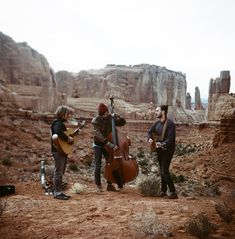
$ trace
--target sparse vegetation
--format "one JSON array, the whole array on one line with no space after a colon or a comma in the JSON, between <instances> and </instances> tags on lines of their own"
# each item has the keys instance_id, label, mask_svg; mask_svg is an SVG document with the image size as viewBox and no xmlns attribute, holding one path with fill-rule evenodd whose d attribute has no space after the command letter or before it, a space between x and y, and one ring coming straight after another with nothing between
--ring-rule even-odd
<instances>
[{"instance_id":1,"label":"sparse vegetation","mask_svg":"<svg viewBox=\"0 0 235 239\"><path fill-rule=\"evenodd\" d=\"M11 165L12 167L12 161L10 159L6 158L2 160L2 165L10 167Z\"/></svg>"},{"instance_id":2,"label":"sparse vegetation","mask_svg":"<svg viewBox=\"0 0 235 239\"><path fill-rule=\"evenodd\" d=\"M188 145L178 144L176 146L175 155L178 156L182 156L196 151L196 147L192 145Z\"/></svg>"},{"instance_id":3,"label":"sparse vegetation","mask_svg":"<svg viewBox=\"0 0 235 239\"><path fill-rule=\"evenodd\" d=\"M78 168L76 164L74 163L70 163L69 165L69 169L72 171L77 172L78 170Z\"/></svg>"},{"instance_id":4,"label":"sparse vegetation","mask_svg":"<svg viewBox=\"0 0 235 239\"><path fill-rule=\"evenodd\" d=\"M157 196L159 194L160 190L160 178L154 175L150 176L142 176L138 177L136 182L137 188L140 192L142 195L147 196Z\"/></svg>"},{"instance_id":5,"label":"sparse vegetation","mask_svg":"<svg viewBox=\"0 0 235 239\"><path fill-rule=\"evenodd\" d=\"M182 183L186 181L186 178L182 175L180 175L178 176L173 173L171 173L172 179L175 183Z\"/></svg>"},{"instance_id":6,"label":"sparse vegetation","mask_svg":"<svg viewBox=\"0 0 235 239\"><path fill-rule=\"evenodd\" d=\"M234 210L231 208L224 202L225 203L217 203L215 206L216 211L219 215L226 223L230 223L233 219L233 216Z\"/></svg>"},{"instance_id":7,"label":"sparse vegetation","mask_svg":"<svg viewBox=\"0 0 235 239\"><path fill-rule=\"evenodd\" d=\"M139 147L137 150L137 157L140 158L144 158L145 155L144 150L142 147Z\"/></svg>"},{"instance_id":8,"label":"sparse vegetation","mask_svg":"<svg viewBox=\"0 0 235 239\"><path fill-rule=\"evenodd\" d=\"M79 183L76 183L72 186L71 191L72 192L78 194L79 194L85 191L86 187L86 186Z\"/></svg>"},{"instance_id":9,"label":"sparse vegetation","mask_svg":"<svg viewBox=\"0 0 235 239\"><path fill-rule=\"evenodd\" d=\"M134 223L133 221L130 225L137 231L146 236L148 236L152 238L156 238L158 236L162 236L166 237L171 236L171 233L169 229L169 226L166 224L161 223L156 213L152 210L146 212L137 214L134 219Z\"/></svg>"},{"instance_id":10,"label":"sparse vegetation","mask_svg":"<svg viewBox=\"0 0 235 239\"><path fill-rule=\"evenodd\" d=\"M206 186L204 191L204 195L207 196L213 196L211 197L219 196L221 194L219 188L216 184L214 184L211 182L206 182Z\"/></svg>"},{"instance_id":11,"label":"sparse vegetation","mask_svg":"<svg viewBox=\"0 0 235 239\"><path fill-rule=\"evenodd\" d=\"M210 223L206 215L203 214L199 214L193 219L189 221L186 225L186 231L190 234L197 237L197 238L202 239L208 238L209 235L217 229L217 225Z\"/></svg>"}]
</instances>

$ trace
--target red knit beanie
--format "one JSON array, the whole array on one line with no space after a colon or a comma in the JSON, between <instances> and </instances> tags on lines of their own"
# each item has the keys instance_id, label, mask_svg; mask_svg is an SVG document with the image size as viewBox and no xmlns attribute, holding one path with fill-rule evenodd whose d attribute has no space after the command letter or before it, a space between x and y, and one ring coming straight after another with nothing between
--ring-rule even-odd
<instances>
[{"instance_id":1,"label":"red knit beanie","mask_svg":"<svg viewBox=\"0 0 235 239\"><path fill-rule=\"evenodd\" d=\"M101 103L100 103L98 107L98 114L101 115L105 113L107 110L108 112L108 108L105 104Z\"/></svg>"}]
</instances>

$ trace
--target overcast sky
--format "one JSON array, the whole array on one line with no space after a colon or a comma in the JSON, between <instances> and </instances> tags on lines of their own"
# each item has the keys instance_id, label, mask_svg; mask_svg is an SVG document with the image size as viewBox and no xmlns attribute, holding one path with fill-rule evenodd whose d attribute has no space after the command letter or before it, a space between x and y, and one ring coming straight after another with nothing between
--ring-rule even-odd
<instances>
[{"instance_id":1,"label":"overcast sky","mask_svg":"<svg viewBox=\"0 0 235 239\"><path fill-rule=\"evenodd\" d=\"M230 70L231 78L230 92L235 93L235 0L229 0L19 0L0 0L0 31L11 37L17 42L26 42L33 48L46 57L50 65L55 71L64 70L75 72L82 70L103 68L107 64L122 64L131 65L143 63L164 66L168 69L185 73L187 82L187 89L194 101L195 87L199 87L202 98L208 98L209 79L219 77L221 70Z\"/></svg>"}]
</instances>

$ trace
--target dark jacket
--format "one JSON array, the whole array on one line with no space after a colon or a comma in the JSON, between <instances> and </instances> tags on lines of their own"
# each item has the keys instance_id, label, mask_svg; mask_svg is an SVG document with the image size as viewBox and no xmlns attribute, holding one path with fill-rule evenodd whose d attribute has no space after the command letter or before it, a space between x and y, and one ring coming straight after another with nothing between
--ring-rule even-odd
<instances>
[{"instance_id":1,"label":"dark jacket","mask_svg":"<svg viewBox=\"0 0 235 239\"><path fill-rule=\"evenodd\" d=\"M51 136L55 134L57 134L62 140L66 141L68 140L68 136L63 132L66 131L66 126L64 125L64 121L60 119L55 119L52 124L51 127ZM54 145L53 144L52 139L51 141L51 148L52 152L56 152L58 151Z\"/></svg>"},{"instance_id":2,"label":"dark jacket","mask_svg":"<svg viewBox=\"0 0 235 239\"><path fill-rule=\"evenodd\" d=\"M158 141L165 144L167 150L174 151L175 149L175 125L173 121L169 119L167 119L167 124L165 134L163 140L156 140ZM154 133L158 136L156 137L159 138L161 137L162 129L163 131L164 122L161 122L160 120L156 122L154 122L156 123L152 126L148 132L147 137L148 139L152 138L153 133Z\"/></svg>"},{"instance_id":3,"label":"dark jacket","mask_svg":"<svg viewBox=\"0 0 235 239\"><path fill-rule=\"evenodd\" d=\"M99 115L92 119L92 123L94 127L94 144L100 146L104 146L108 141L107 137L109 136L112 131L112 116L110 115L106 118L104 118ZM118 115L115 115L114 117L116 126L122 126L126 124L126 120Z\"/></svg>"}]
</instances>

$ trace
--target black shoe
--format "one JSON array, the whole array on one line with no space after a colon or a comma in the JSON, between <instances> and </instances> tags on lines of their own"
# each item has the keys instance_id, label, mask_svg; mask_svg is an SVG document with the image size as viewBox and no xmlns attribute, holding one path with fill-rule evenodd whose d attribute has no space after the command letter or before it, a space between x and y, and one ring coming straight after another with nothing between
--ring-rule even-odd
<instances>
[{"instance_id":1,"label":"black shoe","mask_svg":"<svg viewBox=\"0 0 235 239\"><path fill-rule=\"evenodd\" d=\"M69 198L65 196L65 195L61 193L62 194L56 195L54 195L54 199L63 200L68 200Z\"/></svg>"},{"instance_id":2,"label":"black shoe","mask_svg":"<svg viewBox=\"0 0 235 239\"><path fill-rule=\"evenodd\" d=\"M108 184L107 187L107 191L117 191L115 187L111 184Z\"/></svg>"},{"instance_id":3,"label":"black shoe","mask_svg":"<svg viewBox=\"0 0 235 239\"><path fill-rule=\"evenodd\" d=\"M160 192L160 194L158 194L158 197L166 197L167 196L166 192Z\"/></svg>"},{"instance_id":4,"label":"black shoe","mask_svg":"<svg viewBox=\"0 0 235 239\"><path fill-rule=\"evenodd\" d=\"M172 193L168 196L166 197L169 199L178 199L178 195L176 193Z\"/></svg>"},{"instance_id":5,"label":"black shoe","mask_svg":"<svg viewBox=\"0 0 235 239\"><path fill-rule=\"evenodd\" d=\"M63 193L62 194L63 196L68 198L68 199L72 197Z\"/></svg>"}]
</instances>

